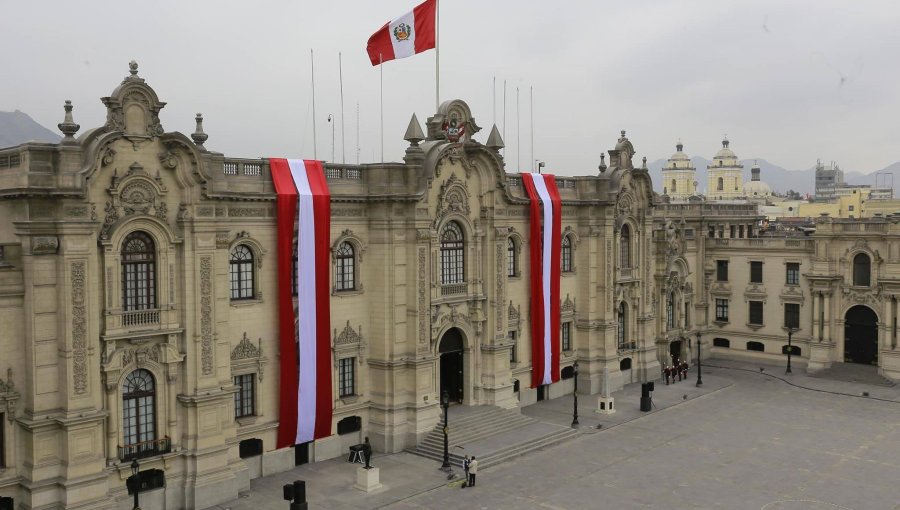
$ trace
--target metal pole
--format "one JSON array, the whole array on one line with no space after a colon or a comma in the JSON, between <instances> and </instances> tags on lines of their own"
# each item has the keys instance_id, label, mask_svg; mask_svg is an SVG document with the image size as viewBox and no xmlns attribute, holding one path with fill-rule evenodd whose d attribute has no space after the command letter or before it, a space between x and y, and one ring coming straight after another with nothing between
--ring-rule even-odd
<instances>
[{"instance_id":1,"label":"metal pole","mask_svg":"<svg viewBox=\"0 0 900 510\"><path fill-rule=\"evenodd\" d=\"M341 112L342 138L342 164L346 164L345 153L345 147L344 110L343 82L342 79L342 61L341 52L339 52L339 72L340 90Z\"/></svg>"},{"instance_id":2,"label":"metal pole","mask_svg":"<svg viewBox=\"0 0 900 510\"><path fill-rule=\"evenodd\" d=\"M786 373L792 373L791 366L791 358L792 344L791 344L793 328L788 328L788 352Z\"/></svg>"},{"instance_id":3,"label":"metal pole","mask_svg":"<svg viewBox=\"0 0 900 510\"><path fill-rule=\"evenodd\" d=\"M138 491L139 483L136 475L132 475L134 476L133 486L134 494L134 501L133 510L140 510L139 503L139 493Z\"/></svg>"},{"instance_id":4,"label":"metal pole","mask_svg":"<svg viewBox=\"0 0 900 510\"><path fill-rule=\"evenodd\" d=\"M701 336L700 332L697 332L697 360L698 376L696 386L702 386L701 359Z\"/></svg>"},{"instance_id":5,"label":"metal pole","mask_svg":"<svg viewBox=\"0 0 900 510\"><path fill-rule=\"evenodd\" d=\"M578 402L577 397L578 375L577 360L573 366L574 383L573 402L573 418L572 427L576 427L579 425L578 418Z\"/></svg>"},{"instance_id":6,"label":"metal pole","mask_svg":"<svg viewBox=\"0 0 900 510\"><path fill-rule=\"evenodd\" d=\"M318 160L317 155L316 117L315 108L315 90L314 67L314 60L313 49L310 50L311 60L311 93L312 101L313 137L313 141L314 159Z\"/></svg>"},{"instance_id":7,"label":"metal pole","mask_svg":"<svg viewBox=\"0 0 900 510\"><path fill-rule=\"evenodd\" d=\"M443 462L441 467L444 469L450 469L449 454L448 420L449 398L449 393L445 390L442 396L442 404L444 408L444 428L443 426L444 443Z\"/></svg>"}]
</instances>

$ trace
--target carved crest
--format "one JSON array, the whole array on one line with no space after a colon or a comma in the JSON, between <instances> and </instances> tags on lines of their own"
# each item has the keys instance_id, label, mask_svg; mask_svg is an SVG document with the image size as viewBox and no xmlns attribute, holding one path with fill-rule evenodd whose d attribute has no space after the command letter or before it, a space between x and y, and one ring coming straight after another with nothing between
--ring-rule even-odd
<instances>
[{"instance_id":1,"label":"carved crest","mask_svg":"<svg viewBox=\"0 0 900 510\"><path fill-rule=\"evenodd\" d=\"M520 318L520 309L514 306L511 300L508 307L508 321L518 321Z\"/></svg>"},{"instance_id":2,"label":"carved crest","mask_svg":"<svg viewBox=\"0 0 900 510\"><path fill-rule=\"evenodd\" d=\"M564 313L571 312L569 313L574 313L575 309L575 302L571 299L569 294L567 293L565 301L561 304L561 312Z\"/></svg>"},{"instance_id":3,"label":"carved crest","mask_svg":"<svg viewBox=\"0 0 900 510\"><path fill-rule=\"evenodd\" d=\"M253 344L249 339L246 332L244 332L242 338L239 343L231 352L230 357L232 361L258 358L261 356L261 338L259 341L259 347L253 345Z\"/></svg>"},{"instance_id":4,"label":"carved crest","mask_svg":"<svg viewBox=\"0 0 900 510\"><path fill-rule=\"evenodd\" d=\"M337 333L337 329L334 329L334 342L336 346L339 345L353 344L360 343L361 339L361 326L359 326L359 333L350 326L350 323L348 319L345 327L340 334Z\"/></svg>"},{"instance_id":5,"label":"carved crest","mask_svg":"<svg viewBox=\"0 0 900 510\"><path fill-rule=\"evenodd\" d=\"M441 223L444 217L450 214L459 214L465 216L470 215L469 196L469 192L466 182L452 174L442 186L439 192L437 204L437 214L435 220L435 226Z\"/></svg>"}]
</instances>

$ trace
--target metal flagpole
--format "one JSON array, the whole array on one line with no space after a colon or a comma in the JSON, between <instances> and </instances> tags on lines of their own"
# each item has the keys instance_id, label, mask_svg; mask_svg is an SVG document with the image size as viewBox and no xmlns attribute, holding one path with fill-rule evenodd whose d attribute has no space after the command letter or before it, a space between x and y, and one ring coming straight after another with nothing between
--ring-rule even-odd
<instances>
[{"instance_id":1,"label":"metal flagpole","mask_svg":"<svg viewBox=\"0 0 900 510\"><path fill-rule=\"evenodd\" d=\"M517 101L516 107L517 105L516 113L517 117L516 121L517 127L517 171L521 171L520 160L520 102L519 87L516 87L517 97L516 99Z\"/></svg>"},{"instance_id":2,"label":"metal flagpole","mask_svg":"<svg viewBox=\"0 0 900 510\"><path fill-rule=\"evenodd\" d=\"M435 0L435 50L436 59L435 57L436 73L436 104L435 113L437 113L440 103L440 95L439 91L440 87L439 60L439 0Z\"/></svg>"},{"instance_id":3,"label":"metal flagpole","mask_svg":"<svg viewBox=\"0 0 900 510\"><path fill-rule=\"evenodd\" d=\"M312 88L312 108L313 130L313 137L314 159L318 160L317 155L317 148L316 125L315 95L314 63L313 49L310 50L311 58L311 66Z\"/></svg>"},{"instance_id":4,"label":"metal flagpole","mask_svg":"<svg viewBox=\"0 0 900 510\"><path fill-rule=\"evenodd\" d=\"M492 98L493 102L493 124L496 125L496 78L494 75L493 80Z\"/></svg>"},{"instance_id":5,"label":"metal flagpole","mask_svg":"<svg viewBox=\"0 0 900 510\"><path fill-rule=\"evenodd\" d=\"M502 134L504 143L506 143L507 138L506 137L506 109L507 99L506 95L507 91L507 83L504 79L503 85L504 89L503 90L503 123ZM504 148L504 156L505 154L505 146Z\"/></svg>"},{"instance_id":6,"label":"metal flagpole","mask_svg":"<svg viewBox=\"0 0 900 510\"><path fill-rule=\"evenodd\" d=\"M342 164L346 164L345 153L345 139L344 116L344 99L343 92L342 69L342 56L340 51L339 54L339 73L340 89L341 111L342 142Z\"/></svg>"},{"instance_id":7,"label":"metal flagpole","mask_svg":"<svg viewBox=\"0 0 900 510\"><path fill-rule=\"evenodd\" d=\"M360 117L359 113L360 111L359 107L359 103L357 100L356 107L356 115L357 113L356 120L356 164L359 165L360 159L360 153L361 149L359 141L359 121Z\"/></svg>"},{"instance_id":8,"label":"metal flagpole","mask_svg":"<svg viewBox=\"0 0 900 510\"><path fill-rule=\"evenodd\" d=\"M381 150L381 163L384 163L384 159L383 132L383 59L382 54L379 54L380 83L380 128Z\"/></svg>"},{"instance_id":9,"label":"metal flagpole","mask_svg":"<svg viewBox=\"0 0 900 510\"><path fill-rule=\"evenodd\" d=\"M534 161L534 135L533 112L533 86L530 86L530 125L531 147L531 160Z\"/></svg>"}]
</instances>

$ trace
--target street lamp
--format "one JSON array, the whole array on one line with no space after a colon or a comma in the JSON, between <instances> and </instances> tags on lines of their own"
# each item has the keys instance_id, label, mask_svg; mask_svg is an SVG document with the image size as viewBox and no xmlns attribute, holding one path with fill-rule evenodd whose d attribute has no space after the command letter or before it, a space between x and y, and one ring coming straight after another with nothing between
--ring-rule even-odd
<instances>
[{"instance_id":1,"label":"street lamp","mask_svg":"<svg viewBox=\"0 0 900 510\"><path fill-rule=\"evenodd\" d=\"M792 373L791 367L792 341L792 333L797 329L793 327L788 327L788 339L787 362L786 373Z\"/></svg>"},{"instance_id":2,"label":"street lamp","mask_svg":"<svg viewBox=\"0 0 900 510\"><path fill-rule=\"evenodd\" d=\"M442 469L450 469L449 455L448 418L448 412L450 400L449 392L445 389L442 393L441 398L441 405L444 411L444 422L443 431L444 445Z\"/></svg>"},{"instance_id":3,"label":"street lamp","mask_svg":"<svg viewBox=\"0 0 900 510\"><path fill-rule=\"evenodd\" d=\"M132 474L131 481L131 486L133 493L134 499L134 503L133 510L139 510L139 490L140 486L139 475L139 471L140 467L137 459L134 459L130 466Z\"/></svg>"},{"instance_id":4,"label":"street lamp","mask_svg":"<svg viewBox=\"0 0 900 510\"><path fill-rule=\"evenodd\" d=\"M541 174L541 169L545 166L545 162L541 160L535 160L536 167L537 169L537 173Z\"/></svg>"},{"instance_id":5,"label":"street lamp","mask_svg":"<svg viewBox=\"0 0 900 510\"><path fill-rule=\"evenodd\" d=\"M578 364L577 359L573 365L574 388L573 397L574 397L573 404L573 421L571 425L574 428L579 425L578 418L578 403L577 399L578 373Z\"/></svg>"},{"instance_id":6,"label":"street lamp","mask_svg":"<svg viewBox=\"0 0 900 510\"><path fill-rule=\"evenodd\" d=\"M335 122L333 122L334 118L333 114L329 114L327 118L328 122L332 125L332 157L331 162L334 163L335 161Z\"/></svg>"},{"instance_id":7,"label":"street lamp","mask_svg":"<svg viewBox=\"0 0 900 510\"><path fill-rule=\"evenodd\" d=\"M696 386L702 386L701 361L701 335L700 331L696 331L697 343L697 370L698 376Z\"/></svg>"}]
</instances>

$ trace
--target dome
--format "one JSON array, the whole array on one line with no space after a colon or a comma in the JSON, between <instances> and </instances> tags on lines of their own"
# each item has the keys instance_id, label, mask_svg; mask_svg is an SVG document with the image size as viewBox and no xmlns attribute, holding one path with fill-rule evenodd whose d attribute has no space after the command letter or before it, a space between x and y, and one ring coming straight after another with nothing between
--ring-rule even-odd
<instances>
[{"instance_id":1,"label":"dome","mask_svg":"<svg viewBox=\"0 0 900 510\"><path fill-rule=\"evenodd\" d=\"M723 149L719 150L715 156L716 159L736 159L736 155L729 147L730 142L726 139L722 140Z\"/></svg>"},{"instance_id":2,"label":"dome","mask_svg":"<svg viewBox=\"0 0 900 510\"><path fill-rule=\"evenodd\" d=\"M684 169L687 170L695 170L688 155L683 150L683 144L679 141L676 146L676 151L668 160L663 169L670 170Z\"/></svg>"},{"instance_id":3,"label":"dome","mask_svg":"<svg viewBox=\"0 0 900 510\"><path fill-rule=\"evenodd\" d=\"M762 181L752 181L745 183L743 187L744 195L749 198L763 196L770 196L772 192L769 185Z\"/></svg>"}]
</instances>

